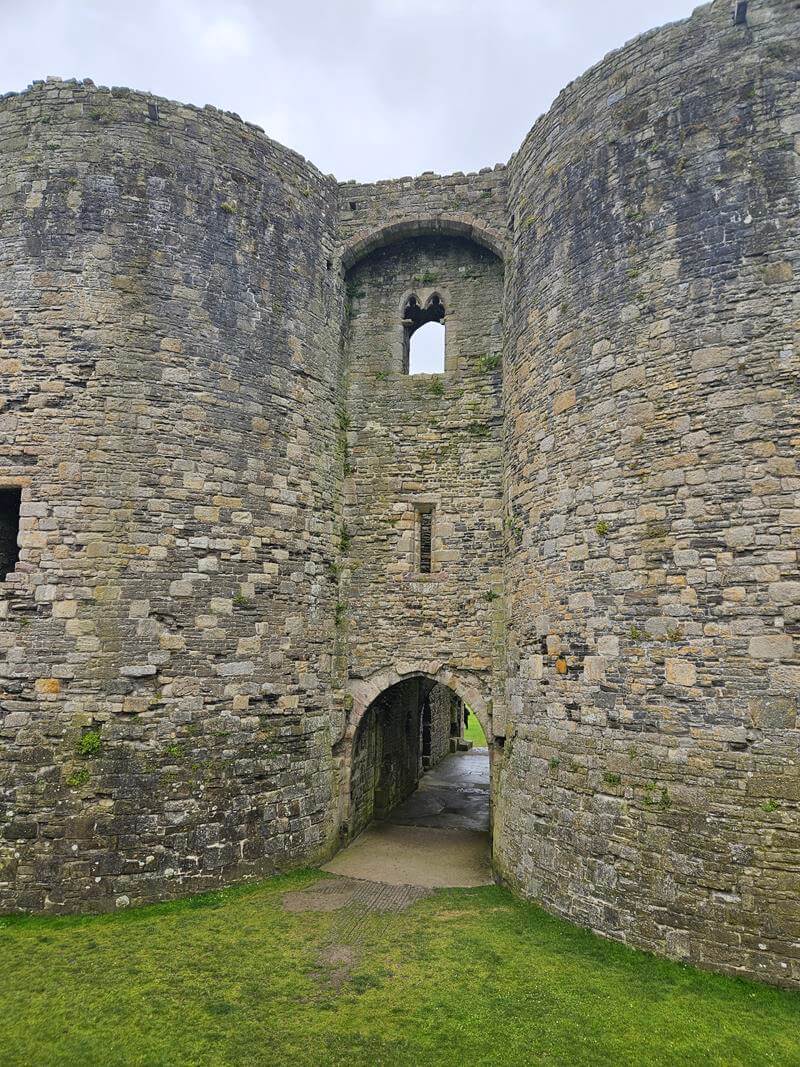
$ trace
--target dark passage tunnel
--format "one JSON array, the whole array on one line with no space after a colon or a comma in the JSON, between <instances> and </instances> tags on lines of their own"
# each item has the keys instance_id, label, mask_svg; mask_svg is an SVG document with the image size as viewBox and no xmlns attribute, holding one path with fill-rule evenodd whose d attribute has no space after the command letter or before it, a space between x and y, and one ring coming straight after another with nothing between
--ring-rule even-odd
<instances>
[{"instance_id":1,"label":"dark passage tunnel","mask_svg":"<svg viewBox=\"0 0 800 1067\"><path fill-rule=\"evenodd\" d=\"M411 825L489 828L489 752L465 738L465 727L472 716L472 733L478 722L453 690L428 678L414 677L392 686L379 695L365 711L354 738L351 771L351 799L349 837L354 838L372 822L389 820ZM477 743L486 745L481 731L477 728Z\"/></svg>"}]
</instances>

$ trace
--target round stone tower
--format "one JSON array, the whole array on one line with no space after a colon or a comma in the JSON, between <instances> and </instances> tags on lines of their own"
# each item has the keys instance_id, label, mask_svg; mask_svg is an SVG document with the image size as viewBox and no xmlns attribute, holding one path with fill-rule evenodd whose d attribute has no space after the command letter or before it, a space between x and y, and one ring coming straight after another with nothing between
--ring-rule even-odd
<instances>
[{"instance_id":1,"label":"round stone tower","mask_svg":"<svg viewBox=\"0 0 800 1067\"><path fill-rule=\"evenodd\" d=\"M341 301L332 269L336 186L303 160L235 117L85 84L46 82L2 101L0 121L4 175L0 193L3 486L20 487L18 564L4 578L0 774L3 796L0 897L3 906L41 909L113 907L115 899L153 899L313 857L326 849L331 830L329 635L335 470L334 460Z\"/></svg>"},{"instance_id":2,"label":"round stone tower","mask_svg":"<svg viewBox=\"0 0 800 1067\"><path fill-rule=\"evenodd\" d=\"M800 657L799 353L800 349L800 8L788 0L714 1L686 20L637 38L568 86L507 165L476 173L340 185L236 116L84 83L49 81L0 100L0 369L4 384L0 424L0 642L0 909L38 911L95 910L164 898L319 859L370 817L372 755L415 735L416 695L446 686L484 722L492 751L493 855L497 877L545 907L608 936L704 966L800 986ZM409 339L426 315L447 330L442 374L409 375ZM402 782L382 767L384 798L413 789L418 761L398 753ZM353 802L354 737L367 721L371 739L358 750L358 803ZM382 749L377 701L398 728Z\"/></svg>"}]
</instances>

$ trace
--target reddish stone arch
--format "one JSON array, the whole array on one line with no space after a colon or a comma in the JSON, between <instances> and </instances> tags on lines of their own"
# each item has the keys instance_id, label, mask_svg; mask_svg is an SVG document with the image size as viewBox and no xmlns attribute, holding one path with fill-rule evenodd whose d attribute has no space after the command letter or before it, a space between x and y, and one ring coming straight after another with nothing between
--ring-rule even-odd
<instances>
[{"instance_id":1,"label":"reddish stone arch","mask_svg":"<svg viewBox=\"0 0 800 1067\"><path fill-rule=\"evenodd\" d=\"M341 267L347 271L357 262L377 249L411 237L445 235L465 238L489 250L503 262L507 257L507 245L503 235L476 217L465 214L456 216L437 214L431 214L398 220L372 230L358 234L346 243L340 250Z\"/></svg>"}]
</instances>

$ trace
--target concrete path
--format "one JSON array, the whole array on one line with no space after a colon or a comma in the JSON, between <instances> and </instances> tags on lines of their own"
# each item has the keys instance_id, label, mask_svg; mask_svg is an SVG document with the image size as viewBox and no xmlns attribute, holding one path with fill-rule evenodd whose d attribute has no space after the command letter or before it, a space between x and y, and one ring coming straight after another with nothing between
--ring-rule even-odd
<instances>
[{"instance_id":1,"label":"concrete path","mask_svg":"<svg viewBox=\"0 0 800 1067\"><path fill-rule=\"evenodd\" d=\"M324 867L329 873L393 885L411 885L429 888L468 887L492 883L489 834L489 779L488 754L485 749L449 755L437 768L424 775L417 790L383 822L375 823Z\"/></svg>"}]
</instances>

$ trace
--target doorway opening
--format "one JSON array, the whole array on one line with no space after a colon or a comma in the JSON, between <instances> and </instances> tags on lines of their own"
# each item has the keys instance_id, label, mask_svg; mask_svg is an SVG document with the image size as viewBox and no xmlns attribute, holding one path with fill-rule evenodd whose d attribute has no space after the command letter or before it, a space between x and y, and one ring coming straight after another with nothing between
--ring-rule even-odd
<instances>
[{"instance_id":1,"label":"doorway opening","mask_svg":"<svg viewBox=\"0 0 800 1067\"><path fill-rule=\"evenodd\" d=\"M489 744L476 715L450 687L419 675L391 686L372 701L361 718L353 742L350 782L350 811L348 838L354 838L373 823L390 823L395 825L489 832L491 825Z\"/></svg>"}]
</instances>

